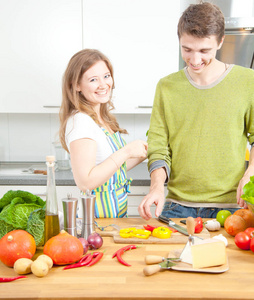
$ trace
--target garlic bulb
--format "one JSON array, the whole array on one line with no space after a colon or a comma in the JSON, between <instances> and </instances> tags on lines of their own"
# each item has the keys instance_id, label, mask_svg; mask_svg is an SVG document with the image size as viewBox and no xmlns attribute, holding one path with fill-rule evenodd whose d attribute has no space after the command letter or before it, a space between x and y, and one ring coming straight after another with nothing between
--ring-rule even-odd
<instances>
[{"instance_id":1,"label":"garlic bulb","mask_svg":"<svg viewBox=\"0 0 254 300\"><path fill-rule=\"evenodd\" d=\"M220 223L215 219L211 220L208 220L205 224L205 228L209 230L210 231L216 231L220 229L221 227Z\"/></svg>"},{"instance_id":2,"label":"garlic bulb","mask_svg":"<svg viewBox=\"0 0 254 300\"><path fill-rule=\"evenodd\" d=\"M226 247L227 247L228 243L227 238L221 234L215 236L212 238L220 240L224 242Z\"/></svg>"}]
</instances>

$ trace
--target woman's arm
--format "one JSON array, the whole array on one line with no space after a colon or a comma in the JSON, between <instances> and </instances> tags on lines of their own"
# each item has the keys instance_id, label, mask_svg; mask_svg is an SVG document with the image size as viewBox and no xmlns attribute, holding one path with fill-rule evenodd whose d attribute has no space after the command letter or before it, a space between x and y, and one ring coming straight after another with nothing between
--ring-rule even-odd
<instances>
[{"instance_id":1,"label":"woman's arm","mask_svg":"<svg viewBox=\"0 0 254 300\"><path fill-rule=\"evenodd\" d=\"M129 159L126 161L127 167L127 171L131 170L133 168L142 162L146 159L146 157L142 157L140 158L133 158Z\"/></svg>"},{"instance_id":2,"label":"woman's arm","mask_svg":"<svg viewBox=\"0 0 254 300\"><path fill-rule=\"evenodd\" d=\"M72 168L75 181L80 190L85 191L88 189L91 190L100 186L106 182L120 167L124 162L131 158L138 159L145 159L147 154L147 143L143 141L135 141L128 144L111 155L108 158L98 165L96 165L96 159L97 145L95 141L91 139L84 138L71 142L70 147L70 155Z\"/></svg>"}]
</instances>

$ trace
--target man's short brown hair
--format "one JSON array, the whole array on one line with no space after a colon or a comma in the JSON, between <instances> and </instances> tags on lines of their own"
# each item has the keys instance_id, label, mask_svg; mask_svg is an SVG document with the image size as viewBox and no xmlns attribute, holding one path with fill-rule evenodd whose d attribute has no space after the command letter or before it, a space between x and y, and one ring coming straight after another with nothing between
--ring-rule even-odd
<instances>
[{"instance_id":1,"label":"man's short brown hair","mask_svg":"<svg viewBox=\"0 0 254 300\"><path fill-rule=\"evenodd\" d=\"M225 23L224 16L219 7L215 5L208 2L203 3L190 5L183 13L179 21L178 26L178 34L179 40L184 33L200 38L204 38L211 35L215 35L219 44L221 41L225 31Z\"/></svg>"}]
</instances>

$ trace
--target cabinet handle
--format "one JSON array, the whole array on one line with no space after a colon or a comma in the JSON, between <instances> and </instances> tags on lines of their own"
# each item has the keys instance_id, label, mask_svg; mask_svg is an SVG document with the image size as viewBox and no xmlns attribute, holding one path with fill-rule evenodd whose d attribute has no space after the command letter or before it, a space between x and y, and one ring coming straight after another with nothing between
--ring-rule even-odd
<instances>
[{"instance_id":1,"label":"cabinet handle","mask_svg":"<svg viewBox=\"0 0 254 300\"><path fill-rule=\"evenodd\" d=\"M138 108L152 108L152 106L138 105Z\"/></svg>"},{"instance_id":2,"label":"cabinet handle","mask_svg":"<svg viewBox=\"0 0 254 300\"><path fill-rule=\"evenodd\" d=\"M34 194L39 197L43 197L46 196L46 193L41 193L43 194Z\"/></svg>"},{"instance_id":3,"label":"cabinet handle","mask_svg":"<svg viewBox=\"0 0 254 300\"><path fill-rule=\"evenodd\" d=\"M44 105L43 108L60 108L60 105Z\"/></svg>"}]
</instances>

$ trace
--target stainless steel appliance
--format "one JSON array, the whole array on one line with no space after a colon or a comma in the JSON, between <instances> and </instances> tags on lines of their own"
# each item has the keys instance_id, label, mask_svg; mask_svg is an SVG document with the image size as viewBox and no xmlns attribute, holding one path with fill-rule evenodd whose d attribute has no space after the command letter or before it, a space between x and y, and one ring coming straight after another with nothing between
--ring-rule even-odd
<instances>
[{"instance_id":1,"label":"stainless steel appliance","mask_svg":"<svg viewBox=\"0 0 254 300\"><path fill-rule=\"evenodd\" d=\"M210 2L218 6L222 11L225 17L225 39L222 47L217 53L217 58L222 61L226 63L231 63L254 69L254 0L247 0L243 1L235 0L212 0L210 1L204 1L206 2ZM195 4L201 1L181 0L181 11L183 11L187 8L189 4ZM180 54L179 68L183 68L184 64Z\"/></svg>"}]
</instances>

